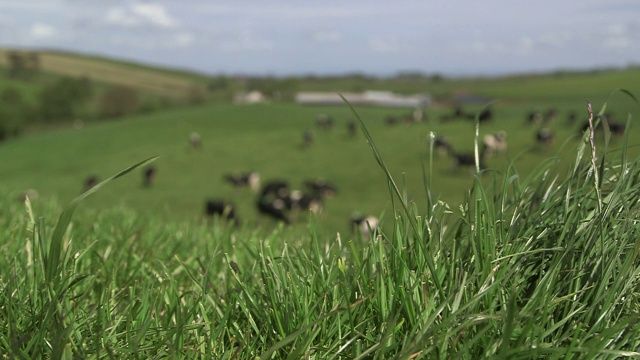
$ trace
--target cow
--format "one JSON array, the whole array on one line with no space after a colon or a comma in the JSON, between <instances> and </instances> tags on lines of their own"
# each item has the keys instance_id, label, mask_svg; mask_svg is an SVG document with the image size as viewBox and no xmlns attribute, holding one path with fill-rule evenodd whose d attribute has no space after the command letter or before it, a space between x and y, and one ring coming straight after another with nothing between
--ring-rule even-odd
<instances>
[{"instance_id":1,"label":"cow","mask_svg":"<svg viewBox=\"0 0 640 360\"><path fill-rule=\"evenodd\" d=\"M195 150L200 150L202 147L202 142L200 134L197 132L191 132L189 135L189 139L188 137L190 147Z\"/></svg>"},{"instance_id":2,"label":"cow","mask_svg":"<svg viewBox=\"0 0 640 360\"><path fill-rule=\"evenodd\" d=\"M482 144L484 150L485 150L487 157L492 157L496 153L502 153L506 152L507 148L507 135L505 131L499 131L494 133L488 134L483 137Z\"/></svg>"},{"instance_id":3,"label":"cow","mask_svg":"<svg viewBox=\"0 0 640 360\"><path fill-rule=\"evenodd\" d=\"M38 191L34 189L28 189L23 191L18 195L17 200L20 201L24 202L27 198L31 201L36 199L39 195Z\"/></svg>"},{"instance_id":4,"label":"cow","mask_svg":"<svg viewBox=\"0 0 640 360\"><path fill-rule=\"evenodd\" d=\"M333 120L329 115L325 114L320 114L316 116L316 124L319 129L326 130L331 130L333 126Z\"/></svg>"},{"instance_id":5,"label":"cow","mask_svg":"<svg viewBox=\"0 0 640 360\"><path fill-rule=\"evenodd\" d=\"M208 199L205 203L205 215L209 217L213 217L217 216L224 219L237 222L239 220L236 214L235 207L232 203L225 200L219 199Z\"/></svg>"},{"instance_id":6,"label":"cow","mask_svg":"<svg viewBox=\"0 0 640 360\"><path fill-rule=\"evenodd\" d=\"M540 128L536 133L536 134L535 138L537 143L541 145L548 146L552 145L554 143L555 137L553 131L549 128Z\"/></svg>"},{"instance_id":7,"label":"cow","mask_svg":"<svg viewBox=\"0 0 640 360\"><path fill-rule=\"evenodd\" d=\"M223 175L223 179L229 183L235 188L245 187L249 187L252 191L256 192L259 190L260 182L260 173L255 171L251 171L253 172L241 173L227 174Z\"/></svg>"},{"instance_id":8,"label":"cow","mask_svg":"<svg viewBox=\"0 0 640 360\"><path fill-rule=\"evenodd\" d=\"M439 135L437 135L434 139L433 145L435 150L441 155L449 155L452 150L452 147L448 140L444 137Z\"/></svg>"},{"instance_id":9,"label":"cow","mask_svg":"<svg viewBox=\"0 0 640 360\"><path fill-rule=\"evenodd\" d=\"M389 126L394 126L398 124L399 122L398 118L396 116L390 115L385 118L385 123Z\"/></svg>"},{"instance_id":10,"label":"cow","mask_svg":"<svg viewBox=\"0 0 640 360\"><path fill-rule=\"evenodd\" d=\"M303 132L303 139L302 146L303 148L307 148L310 147L313 142L314 142L315 138L313 131L309 130L307 130Z\"/></svg>"},{"instance_id":11,"label":"cow","mask_svg":"<svg viewBox=\"0 0 640 360\"><path fill-rule=\"evenodd\" d=\"M526 117L526 123L529 125L539 124L543 122L543 116L540 112L536 110L532 110L527 113L525 119Z\"/></svg>"},{"instance_id":12,"label":"cow","mask_svg":"<svg viewBox=\"0 0 640 360\"><path fill-rule=\"evenodd\" d=\"M143 170L143 187L148 188L152 186L155 181L156 175L156 168L152 166L150 166Z\"/></svg>"},{"instance_id":13,"label":"cow","mask_svg":"<svg viewBox=\"0 0 640 360\"><path fill-rule=\"evenodd\" d=\"M84 181L83 188L83 192L85 192L89 190L99 183L99 179L97 175L89 175Z\"/></svg>"},{"instance_id":14,"label":"cow","mask_svg":"<svg viewBox=\"0 0 640 360\"><path fill-rule=\"evenodd\" d=\"M544 113L543 117L543 121L545 124L549 124L555 122L558 112L556 108L550 108Z\"/></svg>"},{"instance_id":15,"label":"cow","mask_svg":"<svg viewBox=\"0 0 640 360\"><path fill-rule=\"evenodd\" d=\"M352 120L349 120L347 124L347 133L349 137L355 137L357 134L357 126L356 121Z\"/></svg>"},{"instance_id":16,"label":"cow","mask_svg":"<svg viewBox=\"0 0 640 360\"><path fill-rule=\"evenodd\" d=\"M379 223L379 219L377 217L369 215L370 216L366 216L354 214L350 218L349 222L352 230L353 231L362 235L364 239L371 239L371 236L377 234L378 227Z\"/></svg>"},{"instance_id":17,"label":"cow","mask_svg":"<svg viewBox=\"0 0 640 360\"><path fill-rule=\"evenodd\" d=\"M291 222L288 215L284 200L277 198L260 197L256 203L259 213L286 224L290 224Z\"/></svg>"},{"instance_id":18,"label":"cow","mask_svg":"<svg viewBox=\"0 0 640 360\"><path fill-rule=\"evenodd\" d=\"M323 179L318 179L314 180L308 180L304 181L304 184L311 193L318 194L323 198L334 195L337 190L335 186L329 183Z\"/></svg>"}]
</instances>

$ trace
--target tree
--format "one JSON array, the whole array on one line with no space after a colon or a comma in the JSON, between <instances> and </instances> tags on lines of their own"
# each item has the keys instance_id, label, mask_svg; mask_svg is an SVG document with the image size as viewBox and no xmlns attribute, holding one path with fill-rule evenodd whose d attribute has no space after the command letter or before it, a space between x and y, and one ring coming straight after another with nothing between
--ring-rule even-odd
<instances>
[{"instance_id":1,"label":"tree","mask_svg":"<svg viewBox=\"0 0 640 360\"><path fill-rule=\"evenodd\" d=\"M70 120L77 116L81 106L85 104L92 96L92 86L89 78L75 78L65 77L44 88L39 95L38 101L41 119L45 121L49 121Z\"/></svg>"},{"instance_id":2,"label":"tree","mask_svg":"<svg viewBox=\"0 0 640 360\"><path fill-rule=\"evenodd\" d=\"M9 65L8 76L14 78L29 79L39 71L40 65L39 55L35 52L25 53L14 51L7 52L8 67Z\"/></svg>"},{"instance_id":3,"label":"tree","mask_svg":"<svg viewBox=\"0 0 640 360\"><path fill-rule=\"evenodd\" d=\"M25 125L30 109L24 100L21 93L16 89L12 87L3 89L0 93L0 141L4 140L12 136L18 136L22 131Z\"/></svg>"}]
</instances>

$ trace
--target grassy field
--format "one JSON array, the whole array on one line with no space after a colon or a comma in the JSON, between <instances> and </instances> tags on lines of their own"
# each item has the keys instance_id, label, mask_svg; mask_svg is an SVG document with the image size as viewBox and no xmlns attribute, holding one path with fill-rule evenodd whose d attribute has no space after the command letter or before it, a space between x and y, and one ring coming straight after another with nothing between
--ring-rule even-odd
<instances>
[{"instance_id":1,"label":"grassy field","mask_svg":"<svg viewBox=\"0 0 640 360\"><path fill-rule=\"evenodd\" d=\"M387 126L386 116L405 116L409 109L354 108L364 127L355 137L349 137L345 123L357 117L347 106L311 107L282 103L251 105L207 104L124 118L120 120L32 133L0 143L0 358L120 359L175 358L212 359L417 359L538 358L563 359L640 357L638 223L640 197L638 103L625 93L615 92L606 105L617 121L629 124L624 137L595 134L595 159L591 159L591 145L578 130L587 116L586 99L599 111L614 88L625 87L639 94L632 69L623 80L618 72L524 78L457 80L423 88L444 100L457 91L493 97L494 120L479 126L479 136L501 130L508 134L509 150L488 160L488 169L477 175L472 169L455 169L451 158L430 151L430 133L446 136L456 150L473 152L476 128L472 120L438 121L452 110L446 100L427 110L427 122ZM285 178L296 188L306 178L323 178L337 185L338 193L326 201L324 214L288 227L258 216L254 208L256 195L247 189L235 190L222 180L223 173L260 170L263 180ZM549 125L557 139L550 147L537 146L533 137L539 127L525 124L525 114L532 109L544 110L557 107L558 119ZM204 200L212 196L235 202L241 221L238 227L203 219ZM354 211L384 216L381 228L370 239L351 232L346 222ZM152 188L142 188L142 166L119 170L153 156L158 178ZM331 132L317 129L313 120L320 113L330 114L337 122ZM82 194L84 181L91 174L105 180L91 194ZM196 130L204 140L202 150L190 149L187 136ZM39 196L26 204L16 198L26 189L37 189ZM316 136L311 147L302 148L302 133L312 128ZM581 114L575 125L564 122L570 110ZM465 107L468 112L480 111L481 103Z\"/></svg>"},{"instance_id":2,"label":"grassy field","mask_svg":"<svg viewBox=\"0 0 640 360\"><path fill-rule=\"evenodd\" d=\"M144 92L150 92L161 95L176 98L186 98L196 92L206 93L206 78L190 73L156 68L102 58L48 51L38 51L40 70L45 73L61 76L80 77L87 77L95 82L125 86ZM8 66L7 56L8 50L0 48L0 66Z\"/></svg>"},{"instance_id":3,"label":"grassy field","mask_svg":"<svg viewBox=\"0 0 640 360\"><path fill-rule=\"evenodd\" d=\"M575 158L575 166L565 167L555 161L547 161L526 175L518 172L520 157L501 179L466 178L470 190L458 209L440 201L430 187L409 202L400 183L398 194L385 197L396 205L386 220L392 227L368 240L347 234L320 237L312 222L304 234L287 227L267 230L252 226L232 227L161 219L102 204L102 211L90 211L81 196L62 209L45 196L32 205L15 202L11 196L0 196L0 353L6 358L71 358L308 359L359 359L596 358L609 359L640 356L638 226L640 196L638 160L625 150L600 162L608 152L606 145L594 142L597 159L590 158L592 144L583 143L566 155ZM136 196L122 188L141 169L129 167L116 182L99 184L95 198ZM116 164L91 160L84 164L67 160L64 173L93 164L110 177ZM268 135L269 121L263 118L250 128L277 143L282 137ZM374 115L364 111L374 137L390 131L379 126ZM367 180L385 182L392 176L374 165ZM126 147L121 157L137 158L154 149ZM393 144L367 140L388 159ZM41 144L62 137L71 144L73 135L63 133L37 138ZM450 182L451 174L434 172L434 184ZM96 147L106 150L121 147L105 138ZM375 163L367 144L363 144L365 163ZM54 159L41 148L42 167ZM71 148L56 154L64 158L76 158ZM171 149L171 138L159 138L167 147ZM86 128L83 137L98 142ZM256 107L251 109L264 115L268 108ZM210 158L208 167L215 167L218 158ZM43 172L43 183L54 176ZM155 117L156 125L170 126ZM136 129L150 119L139 119ZM193 175L194 167L182 170Z\"/></svg>"},{"instance_id":4,"label":"grassy field","mask_svg":"<svg viewBox=\"0 0 640 360\"><path fill-rule=\"evenodd\" d=\"M141 213L151 213L168 219L201 220L205 198L213 197L229 199L236 204L241 218L253 224L271 224L255 214L255 195L247 190L235 190L222 180L222 174L255 170L261 173L263 180L286 179L296 188L306 179L323 178L335 184L339 191L336 196L327 200L324 214L318 221L321 232L345 231L350 213L379 214L389 210L388 187L374 161L362 133L353 138L347 135L346 122L355 118L346 106L326 108L283 104L266 104L250 106L223 104L211 104L196 107L179 109L73 129L31 135L2 144L0 154L3 161L1 187L15 194L30 188L37 189L44 198L53 196L64 202L81 192L84 179L93 174L102 178L131 161L157 155L158 180L150 190L141 188L141 174L113 183L114 193L97 195L86 204L90 207L125 205ZM454 205L462 201L473 180L470 169L456 169L451 158L434 153L433 168L424 166L429 158L429 134L433 132L447 137L458 151L473 151L474 125L472 121L439 122L439 115L451 112L450 107L428 109L429 122L388 127L384 122L388 115L400 116L408 113L407 109L355 108L368 126L394 176L406 179L406 188L411 199L424 196L424 173L432 181L431 190ZM561 164L570 162L579 139L582 120L571 126L565 125L565 116L571 109L586 115L585 99L576 102L565 101L559 109L558 120L552 125L557 139L552 147L537 147L534 137L537 127L525 125L524 115L532 106L499 101L494 105L495 120L480 127L481 135L500 130L507 131L509 147L507 154L498 154L487 162L490 169L482 178L500 177L515 158L519 170L525 175L553 155ZM638 113L638 109L628 97L619 93L613 96L609 109L618 115L618 121L626 120L625 113ZM315 128L314 119L318 113L327 113L337 120L333 130L325 132ZM204 145L201 151L190 150L187 139L192 130L201 133ZM628 129L631 141L628 151L632 157L640 153L636 140L639 130L633 126ZM307 149L302 148L302 133L311 128L316 134L315 144ZM613 153L619 148L620 138L613 138L611 148ZM607 92L598 92L595 98L604 97ZM603 103L594 103L596 110Z\"/></svg>"}]
</instances>

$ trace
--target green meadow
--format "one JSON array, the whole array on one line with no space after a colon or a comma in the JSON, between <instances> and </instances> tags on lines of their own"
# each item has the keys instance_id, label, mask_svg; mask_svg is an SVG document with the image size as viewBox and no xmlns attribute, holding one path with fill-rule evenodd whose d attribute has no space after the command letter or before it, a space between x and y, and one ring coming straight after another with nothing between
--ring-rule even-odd
<instances>
[{"instance_id":1,"label":"green meadow","mask_svg":"<svg viewBox=\"0 0 640 360\"><path fill-rule=\"evenodd\" d=\"M413 109L337 106L305 106L284 102L244 105L210 102L74 126L65 124L34 129L0 143L0 358L15 359L417 359L540 358L563 359L640 357L640 266L638 241L640 192L640 131L634 123L640 114L638 69L630 69L486 79L388 79L350 78L300 79L300 90L346 91L369 89L432 93L436 101L423 122L388 126L387 116L404 117ZM285 179L296 189L306 179L324 178L338 188L318 216L301 213L293 227L260 216L255 209L256 194L247 189L235 189L223 181L223 174L259 170L263 181ZM455 167L452 158L433 149L433 135L445 136L457 152L475 152L484 134L505 130L509 149L488 159L484 171ZM451 96L467 92L492 99L493 120L478 125L472 120L439 121L452 111ZM546 147L536 143L535 135L540 126L525 123L527 111L557 108L557 120L544 125L554 131L555 141ZM588 99L595 114L604 113L627 126L623 136L599 130L592 136L579 130L588 117ZM233 201L241 221L237 224L206 220L202 211L208 197ZM347 221L354 212L379 216L383 222L370 238L351 231ZM317 129L314 118L322 112L336 120L330 132ZM150 188L142 187L142 171L155 165L158 177ZM202 136L202 149L191 148L187 139L194 130ZM103 182L83 193L84 180L94 174ZM37 92L38 83L14 83L24 92ZM316 134L312 146L302 147L304 130ZM464 104L467 113L478 113L486 103ZM354 137L349 136L346 123L355 120L360 127ZM37 189L38 196L25 202L20 194L29 189ZM578 121L569 125L565 118L575 110Z\"/></svg>"},{"instance_id":2,"label":"green meadow","mask_svg":"<svg viewBox=\"0 0 640 360\"><path fill-rule=\"evenodd\" d=\"M223 181L223 174L256 170L261 173L262 180L287 179L295 189L306 179L323 178L337 186L338 194L326 200L324 212L317 220L321 229L331 232L345 231L352 212L379 215L389 210L388 187L369 151L366 140L360 133L353 137L348 136L346 123L355 118L346 106L316 107L274 103L251 105L213 104L171 110L87 126L79 129L71 128L35 134L6 142L0 146L0 156L3 160L2 187L15 195L27 189L36 189L43 198L54 197L65 203L81 192L85 178L94 175L103 178L134 160L157 156L157 178L152 188L143 189L141 172L114 183L112 192L98 194L84 205L94 209L122 205L144 214L153 214L169 219L197 220L202 218L204 202L206 198L223 198L234 202L241 218L252 224L270 224L269 220L260 218L255 211L255 195L247 189L235 189ZM474 121L461 120L441 123L438 116L453 111L448 107L427 109L428 120L422 123L387 126L384 119L389 115L400 116L409 113L407 109L355 108L378 142L382 154L394 176L405 181L408 195L416 200L424 196L424 179L428 179L433 191L446 201L456 205L462 201L473 180L472 171L466 168L456 168L450 157L430 151L430 133L447 137L458 152L474 151ZM580 126L586 119L586 98L559 108L558 119L550 127L556 132L553 146L538 146L535 141L536 126L526 125L524 118L531 106L511 105L498 100L493 106L496 119L480 126L480 136L502 130L508 134L508 152L497 154L487 161L488 169L482 179L501 176L512 161L524 175L549 158L563 163L573 159L573 151L581 135ZM317 130L314 120L318 113L330 114L337 122L331 131ZM194 130L203 138L203 149L197 151L189 147L188 136ZM632 105L615 107L610 105L619 120L625 122ZM566 114L572 110L581 113L584 119L570 126L565 125ZM305 130L314 130L315 140L311 147L302 148L302 135ZM613 137L610 151L619 149L620 137ZM624 95L613 94L612 102L624 103ZM630 139L638 138L638 129L629 127ZM639 150L632 141L629 152L635 156ZM432 155L433 164L425 166ZM603 106L594 102L594 107Z\"/></svg>"}]
</instances>

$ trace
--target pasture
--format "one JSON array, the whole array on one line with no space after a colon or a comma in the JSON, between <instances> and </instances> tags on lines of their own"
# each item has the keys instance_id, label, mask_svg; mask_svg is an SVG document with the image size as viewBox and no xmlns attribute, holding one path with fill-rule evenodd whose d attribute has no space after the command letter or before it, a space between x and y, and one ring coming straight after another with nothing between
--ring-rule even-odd
<instances>
[{"instance_id":1,"label":"pasture","mask_svg":"<svg viewBox=\"0 0 640 360\"><path fill-rule=\"evenodd\" d=\"M250 226L272 226L274 222L258 215L255 208L256 195L247 189L235 189L223 180L224 174L258 170L263 181L285 179L298 189L304 180L323 178L339 188L335 196L326 200L324 211L316 220L320 233L348 232L348 218L354 213L378 215L390 212L389 188L361 132L349 137L346 124L355 118L346 106L314 107L277 103L254 105L209 104L124 119L120 121L36 134L2 144L0 154L3 161L1 186L15 195L33 187L45 198L54 197L65 203L81 192L85 178L94 175L101 179L133 161L157 155L157 179L151 188L143 188L141 173L113 182L111 191L97 194L83 205L93 209L104 209L116 205L128 207L142 214L149 214L167 219L198 221L203 219L204 203L207 198L227 199L235 204L240 218ZM412 111L408 109L355 108L367 125L394 177L405 186L408 198L416 201L418 206L424 206L425 181L433 195L455 206L463 201L473 181L472 169L455 167L452 157L430 151L429 137L432 132L446 137L458 152L472 152L474 148L474 122L469 120L439 121L440 117L453 111L448 105L426 109L427 120L422 123L387 125L385 119L391 115L400 117ZM500 178L514 159L521 176L525 176L543 162L550 160L561 164L555 170L562 173L563 165L573 160L575 147L581 137L580 126L586 119L586 101L561 100L547 105L541 101L533 105L499 100L493 104L494 119L480 125L480 136L502 130L508 134L508 151L488 159L483 179ZM532 109L544 110L548 107L558 108L557 120L546 125L554 130L555 142L548 146L536 145L535 134L540 125L525 124L525 114ZM617 115L616 121L626 121L627 113L638 113L629 98L617 92L610 100L608 109ZM329 131L316 128L315 117L323 112L335 120L335 126ZM640 154L636 141L639 130L631 125L629 155ZM195 131L201 135L203 146L199 151L189 147L188 135ZM313 131L315 138L310 147L303 147L303 132L307 130ZM570 110L583 115L573 124L567 124L565 119ZM615 135L610 146L612 157L622 141ZM465 108L471 113L480 109L479 104ZM599 90L597 98L606 98L607 93ZM594 112L603 104L594 102ZM307 224L302 213L299 224Z\"/></svg>"},{"instance_id":2,"label":"pasture","mask_svg":"<svg viewBox=\"0 0 640 360\"><path fill-rule=\"evenodd\" d=\"M508 150L488 158L482 176L474 177L472 169L455 167L451 155L431 151L430 134L442 135L458 153L474 151L475 125L470 119L440 120L452 114L451 103L439 103L428 109L426 122L387 124L388 116L404 117L410 109L356 108L387 168L399 186L400 196L395 196L362 131L350 137L346 124L355 118L347 106L311 107L281 103L253 105L207 104L130 117L115 121L32 133L0 143L0 325L0 353L17 358L175 358L214 359L354 358L390 359L457 358L614 358L639 356L638 303L639 264L637 255L639 187L637 103L625 94L616 92L606 105L616 122L628 124L624 136L613 136L606 146L601 131L595 135L597 163L590 160L590 144L582 142L580 129L586 117L586 97L598 112L612 88L582 79L575 88L562 81L530 80L531 91L515 83L472 81L454 88L499 98L492 104L493 119L480 125L479 137L499 131L507 132ZM326 200L324 213L310 221L302 214L296 226L286 227L255 213L256 195L246 188L236 189L222 180L224 174L258 170L263 180L287 179L295 189L306 179L323 178L337 186L337 195ZM153 156L156 176L150 187L143 187L143 167L136 168L78 203L61 207L82 193L88 176L103 180L130 165ZM207 198L226 199L236 204L241 227L205 222L203 210ZM346 223L352 213L383 215L383 231L368 239L351 234ZM556 108L556 119L542 125L524 121L531 110L545 111ZM321 112L336 120L332 130L319 130L314 121ZM552 130L554 142L537 144L535 135L542 126ZM27 188L39 191L31 204L17 200ZM201 135L201 149L189 146L191 132ZM303 132L313 130L313 142L303 147ZM464 105L465 113L477 113L483 104ZM567 115L574 110L579 115L574 124L566 123Z\"/></svg>"},{"instance_id":3,"label":"pasture","mask_svg":"<svg viewBox=\"0 0 640 360\"><path fill-rule=\"evenodd\" d=\"M59 76L86 77L98 83L114 85L127 86L142 92L149 92L173 98L185 98L194 92L206 92L204 77L174 70L154 68L133 63L67 53L50 51L38 51L39 69L46 74ZM10 50L0 48L0 67L8 66L7 55Z\"/></svg>"},{"instance_id":4,"label":"pasture","mask_svg":"<svg viewBox=\"0 0 640 360\"><path fill-rule=\"evenodd\" d=\"M356 359L599 358L639 357L638 298L638 214L640 169L624 148L620 157L609 157L601 165L591 161L588 143L573 150L577 164L558 178L549 175L557 171L553 162L542 162L527 181L511 166L506 181L477 178L468 185L473 190L454 212L447 204L419 197L426 206L411 206L403 196L391 228L370 238L319 235L313 224L303 235L285 227L273 230L169 221L116 208L89 211L76 207L86 192L62 209L44 197L22 204L4 195L0 200L0 319L0 352L14 358L169 358L218 359L352 358ZM95 194L123 195L114 190L141 168L130 168L118 174L126 176ZM371 178L387 178L379 173Z\"/></svg>"}]
</instances>

